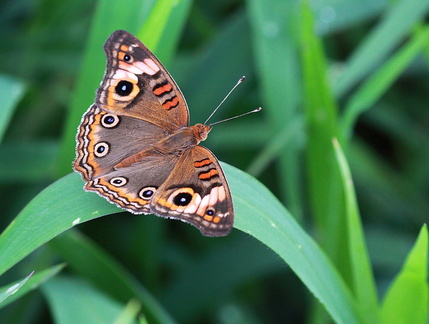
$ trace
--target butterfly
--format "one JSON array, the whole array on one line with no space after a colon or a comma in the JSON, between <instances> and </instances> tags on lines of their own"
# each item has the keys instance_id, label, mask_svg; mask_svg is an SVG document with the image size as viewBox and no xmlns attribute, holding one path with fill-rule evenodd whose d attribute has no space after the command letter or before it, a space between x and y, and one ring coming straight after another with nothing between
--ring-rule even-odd
<instances>
[{"instance_id":1,"label":"butterfly","mask_svg":"<svg viewBox=\"0 0 429 324\"><path fill-rule=\"evenodd\" d=\"M230 191L226 178L218 160L212 152L198 144L207 138L212 126L203 124L189 125L189 111L184 96L170 74L150 50L132 34L122 30L117 30L109 37L104 46L107 59L107 68L102 82L96 93L95 103L91 105L82 118L76 138L76 158L74 162L74 170L81 174L86 183L83 189L95 192L109 201L134 214L154 214L162 217L176 219L192 224L206 236L225 236L232 230L234 219L234 210Z\"/></svg>"}]
</instances>

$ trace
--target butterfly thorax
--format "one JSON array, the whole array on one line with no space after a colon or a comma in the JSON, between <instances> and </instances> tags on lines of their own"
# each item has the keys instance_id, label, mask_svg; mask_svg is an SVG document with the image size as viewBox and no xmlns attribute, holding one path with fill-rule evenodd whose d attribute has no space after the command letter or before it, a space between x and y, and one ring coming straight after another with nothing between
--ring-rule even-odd
<instances>
[{"instance_id":1,"label":"butterfly thorax","mask_svg":"<svg viewBox=\"0 0 429 324\"><path fill-rule=\"evenodd\" d=\"M168 155L168 154L181 155L185 151L190 149L206 139L211 129L209 125L197 124L189 127L184 127L177 130L154 145L153 148L157 153Z\"/></svg>"},{"instance_id":2,"label":"butterfly thorax","mask_svg":"<svg viewBox=\"0 0 429 324\"><path fill-rule=\"evenodd\" d=\"M210 126L199 123L198 123L193 126L190 127L190 128L193 132L194 135L198 142L197 144L201 141L203 141L207 139L208 135L211 130L211 128Z\"/></svg>"}]
</instances>

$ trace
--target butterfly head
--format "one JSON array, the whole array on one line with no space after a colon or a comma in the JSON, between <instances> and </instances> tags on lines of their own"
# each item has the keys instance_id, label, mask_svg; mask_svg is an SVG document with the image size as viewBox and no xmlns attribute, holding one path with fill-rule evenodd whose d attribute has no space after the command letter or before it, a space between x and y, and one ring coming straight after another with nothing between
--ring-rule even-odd
<instances>
[{"instance_id":1,"label":"butterfly head","mask_svg":"<svg viewBox=\"0 0 429 324\"><path fill-rule=\"evenodd\" d=\"M189 127L192 129L194 135L198 142L203 141L207 139L208 135L212 128L211 126L199 123L198 123L193 126Z\"/></svg>"}]
</instances>

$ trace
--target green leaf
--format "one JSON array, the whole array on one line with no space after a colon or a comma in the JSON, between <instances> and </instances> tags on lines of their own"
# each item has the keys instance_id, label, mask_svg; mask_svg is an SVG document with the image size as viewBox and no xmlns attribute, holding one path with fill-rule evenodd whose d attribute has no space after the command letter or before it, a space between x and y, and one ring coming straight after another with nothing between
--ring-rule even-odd
<instances>
[{"instance_id":1,"label":"green leaf","mask_svg":"<svg viewBox=\"0 0 429 324\"><path fill-rule=\"evenodd\" d=\"M54 276L64 268L63 263L40 272L36 273L34 271L27 276L25 278L5 287L0 287L0 309L23 296L29 292L37 288L42 284Z\"/></svg>"},{"instance_id":2,"label":"green leaf","mask_svg":"<svg viewBox=\"0 0 429 324\"><path fill-rule=\"evenodd\" d=\"M20 81L12 77L4 75L0 75L0 96L1 100L0 107L0 142L2 141L3 137L18 101L21 99L25 89L24 84Z\"/></svg>"},{"instance_id":3,"label":"green leaf","mask_svg":"<svg viewBox=\"0 0 429 324\"><path fill-rule=\"evenodd\" d=\"M321 41L315 34L313 13L305 0L301 6L301 32L300 53L302 62L304 89L304 105L306 121L307 142L306 153L306 167L308 182L309 199L311 207L311 212L316 225L316 229L322 245L335 264L339 265L339 270L347 279L348 268L341 262L345 258L344 233L344 222L342 217L340 184L338 172L335 162L331 139L338 136L337 121L337 107L329 86L326 60Z\"/></svg>"},{"instance_id":4,"label":"green leaf","mask_svg":"<svg viewBox=\"0 0 429 324\"><path fill-rule=\"evenodd\" d=\"M428 295L429 289L427 264L428 266L428 236L427 225L424 225L421 230L416 242L409 254L400 272L394 280L387 293L384 299L382 307L382 323L388 324L391 323L402 323L425 324L428 320L428 307L429 299Z\"/></svg>"},{"instance_id":5,"label":"green leaf","mask_svg":"<svg viewBox=\"0 0 429 324\"><path fill-rule=\"evenodd\" d=\"M121 316L124 307L120 304L97 290L86 282L80 279L61 276L52 279L43 285L42 289L48 301L55 323L61 324L90 323L95 324L99 323L101 324L110 323Z\"/></svg>"},{"instance_id":6,"label":"green leaf","mask_svg":"<svg viewBox=\"0 0 429 324\"><path fill-rule=\"evenodd\" d=\"M9 226L4 231L0 236L0 275L41 245L45 243L64 231L82 222L119 211L119 209L113 205L107 204L101 199L95 199L95 194L85 192L82 188L83 182L77 174L73 173L64 177L46 188L40 193L26 206Z\"/></svg>"},{"instance_id":7,"label":"green leaf","mask_svg":"<svg viewBox=\"0 0 429 324\"><path fill-rule=\"evenodd\" d=\"M243 172L228 165L223 165L230 183L236 211L236 227L241 230L252 235L271 248L285 260L310 290L325 306L335 320L354 324L358 321L350 294L340 277L321 250L296 222L275 197L259 182ZM82 188L82 181L77 174L71 174L59 180L47 188L31 201L18 216L0 236L0 273L4 272L39 246L71 227L85 221L118 211L118 208L102 199L94 193L84 192Z\"/></svg>"},{"instance_id":8,"label":"green leaf","mask_svg":"<svg viewBox=\"0 0 429 324\"><path fill-rule=\"evenodd\" d=\"M354 307L354 302L347 288L339 275L320 248L316 244L312 238L308 236L295 220L272 194L268 189L255 179L244 173L225 164L225 171L229 174L234 174L234 177L228 176L236 211L236 220L235 227L253 236L272 249L286 262L307 287L325 307L335 321L341 323L358 323L359 319Z\"/></svg>"},{"instance_id":9,"label":"green leaf","mask_svg":"<svg viewBox=\"0 0 429 324\"><path fill-rule=\"evenodd\" d=\"M14 294L30 279L34 272L31 272L30 274L23 279L6 287L1 287L0 290L0 303L3 303L6 299L10 297ZM3 304L0 306L3 307Z\"/></svg>"},{"instance_id":10,"label":"green leaf","mask_svg":"<svg viewBox=\"0 0 429 324\"><path fill-rule=\"evenodd\" d=\"M260 84L260 94L264 102L258 105L264 107L263 114L267 116L268 124L276 133L283 132L283 128L291 128L298 117L294 117L301 102L301 81L297 51L299 35L298 30L298 2L294 1L274 0L269 1L263 0L249 0L247 11L252 32L252 37L250 41L254 47L253 51L256 65L257 79ZM291 141L287 142L283 150L279 151L279 162L280 166L277 170L277 180L284 194L283 201L288 201L288 205L296 218L300 219L303 214L300 176L301 162L298 157L301 141L296 140L303 136L299 131ZM275 143L269 146L278 146ZM259 159L265 159L264 155Z\"/></svg>"},{"instance_id":11,"label":"green leaf","mask_svg":"<svg viewBox=\"0 0 429 324\"><path fill-rule=\"evenodd\" d=\"M392 50L397 46L419 21L423 19L429 8L429 0L401 0L391 2L391 7L383 19L357 50L353 54L346 66L342 75L335 83L335 87L334 91L338 97L342 96L359 82L387 57Z\"/></svg>"},{"instance_id":12,"label":"green leaf","mask_svg":"<svg viewBox=\"0 0 429 324\"><path fill-rule=\"evenodd\" d=\"M360 312L366 323L379 323L378 308L378 303L375 282L372 272L371 266L359 213L356 197L350 170L345 156L337 140L335 138L333 142L337 160L341 173L345 202L345 215L347 219L349 256L350 258L352 277L352 288L358 304Z\"/></svg>"},{"instance_id":13,"label":"green leaf","mask_svg":"<svg viewBox=\"0 0 429 324\"><path fill-rule=\"evenodd\" d=\"M168 65L172 57L181 34L186 22L192 2L191 0L161 0L155 2L154 6L137 35L145 44L149 48L154 52L164 65ZM157 28L153 28L153 26L157 26Z\"/></svg>"},{"instance_id":14,"label":"green leaf","mask_svg":"<svg viewBox=\"0 0 429 324\"><path fill-rule=\"evenodd\" d=\"M125 307L122 312L114 321L113 324L126 324L135 322L134 318L137 318L140 310L141 306L138 302L134 300L130 300Z\"/></svg>"}]
</instances>

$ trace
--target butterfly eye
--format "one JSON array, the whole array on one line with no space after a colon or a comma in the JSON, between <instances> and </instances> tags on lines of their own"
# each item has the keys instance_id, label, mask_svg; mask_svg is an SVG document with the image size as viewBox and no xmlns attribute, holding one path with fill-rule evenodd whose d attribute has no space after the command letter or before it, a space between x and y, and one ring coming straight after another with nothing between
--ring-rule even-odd
<instances>
[{"instance_id":1,"label":"butterfly eye","mask_svg":"<svg viewBox=\"0 0 429 324\"><path fill-rule=\"evenodd\" d=\"M105 142L98 142L94 147L94 153L96 157L103 157L108 154L109 150L109 144Z\"/></svg>"},{"instance_id":2,"label":"butterfly eye","mask_svg":"<svg viewBox=\"0 0 429 324\"><path fill-rule=\"evenodd\" d=\"M116 187L120 187L123 186L128 183L128 179L125 177L115 177L109 180L110 184L111 184Z\"/></svg>"},{"instance_id":3,"label":"butterfly eye","mask_svg":"<svg viewBox=\"0 0 429 324\"><path fill-rule=\"evenodd\" d=\"M103 116L101 120L101 125L106 128L112 128L116 127L119 123L120 121L120 117L112 114L107 114Z\"/></svg>"},{"instance_id":4,"label":"butterfly eye","mask_svg":"<svg viewBox=\"0 0 429 324\"><path fill-rule=\"evenodd\" d=\"M190 203L192 199L192 195L191 194L186 192L183 192L174 197L173 201L175 205L180 206L186 206Z\"/></svg>"},{"instance_id":5,"label":"butterfly eye","mask_svg":"<svg viewBox=\"0 0 429 324\"><path fill-rule=\"evenodd\" d=\"M149 200L154 194L157 188L155 187L145 187L140 190L138 196L139 194L139 197L145 200Z\"/></svg>"},{"instance_id":6,"label":"butterfly eye","mask_svg":"<svg viewBox=\"0 0 429 324\"><path fill-rule=\"evenodd\" d=\"M118 95L123 96L127 96L131 93L133 89L133 85L131 82L122 80L123 81L118 82L115 88L115 91Z\"/></svg>"}]
</instances>

